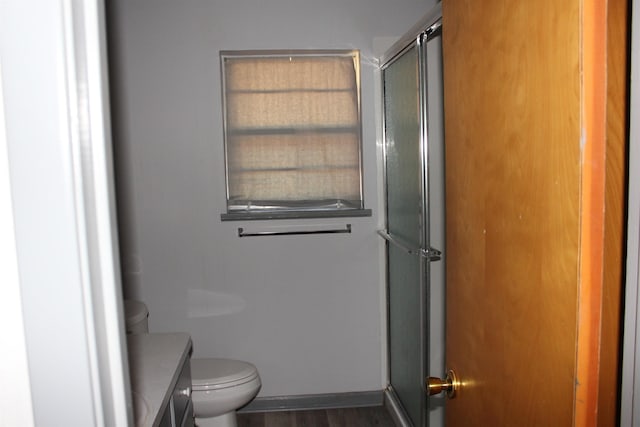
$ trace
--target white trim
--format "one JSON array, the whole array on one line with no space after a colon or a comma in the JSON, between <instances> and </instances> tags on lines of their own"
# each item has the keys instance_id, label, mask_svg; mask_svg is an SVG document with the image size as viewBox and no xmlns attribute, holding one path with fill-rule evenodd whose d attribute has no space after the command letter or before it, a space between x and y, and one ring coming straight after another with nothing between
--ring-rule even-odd
<instances>
[{"instance_id":1,"label":"white trim","mask_svg":"<svg viewBox=\"0 0 640 427\"><path fill-rule=\"evenodd\" d=\"M27 352L25 338L16 246L13 212L11 197L8 152L8 143L6 134L2 77L2 69L0 63L0 236L0 270L3 284L0 288L0 322L3 340L3 348L8 350L0 353L0 384L5 384L0 389L0 425L5 426L19 425L25 427L34 426L30 381L27 363Z\"/></svg>"},{"instance_id":2,"label":"white trim","mask_svg":"<svg viewBox=\"0 0 640 427\"><path fill-rule=\"evenodd\" d=\"M94 400L98 425L124 425L132 420L130 387L124 330L119 258L117 242L113 166L112 157L106 59L105 11L102 0L81 1L75 0L64 0L65 44L70 134L73 162L79 244L83 261L85 320L93 380Z\"/></svg>"},{"instance_id":3,"label":"white trim","mask_svg":"<svg viewBox=\"0 0 640 427\"><path fill-rule=\"evenodd\" d=\"M105 21L103 0L35 0L31 2L9 0L0 2L0 45L6 142L0 146L8 152L13 219L26 352L21 359L28 367L30 398L22 392L14 396L23 402L19 422L5 425L29 425L29 411L36 425L58 422L68 426L129 426L133 421L121 304L121 290L116 239L106 77ZM2 323L20 331L20 323L13 319ZM4 388L9 392L17 392L11 383ZM0 298L4 300L6 287L0 287ZM12 245L8 238L3 244Z\"/></svg>"},{"instance_id":4,"label":"white trim","mask_svg":"<svg viewBox=\"0 0 640 427\"><path fill-rule=\"evenodd\" d=\"M283 396L278 396L257 398L240 410L241 413L270 412L280 411L329 409L344 408L367 407L383 406L383 390L369 391L326 394Z\"/></svg>"}]
</instances>

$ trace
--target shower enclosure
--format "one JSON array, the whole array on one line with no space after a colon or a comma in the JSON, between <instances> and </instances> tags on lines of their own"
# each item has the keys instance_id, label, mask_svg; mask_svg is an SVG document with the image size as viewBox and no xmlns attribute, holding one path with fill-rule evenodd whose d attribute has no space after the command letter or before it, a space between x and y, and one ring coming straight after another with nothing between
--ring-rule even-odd
<instances>
[{"instance_id":1,"label":"shower enclosure","mask_svg":"<svg viewBox=\"0 0 640 427\"><path fill-rule=\"evenodd\" d=\"M441 26L440 6L438 6L382 57L383 106L384 110L384 171L386 214L386 228L378 233L386 240L389 364L390 385L387 392L397 417L407 426L427 426L436 427L443 424L444 404L441 397L428 398L425 392L424 380L432 373L439 376L444 370L444 204L444 185Z\"/></svg>"}]
</instances>

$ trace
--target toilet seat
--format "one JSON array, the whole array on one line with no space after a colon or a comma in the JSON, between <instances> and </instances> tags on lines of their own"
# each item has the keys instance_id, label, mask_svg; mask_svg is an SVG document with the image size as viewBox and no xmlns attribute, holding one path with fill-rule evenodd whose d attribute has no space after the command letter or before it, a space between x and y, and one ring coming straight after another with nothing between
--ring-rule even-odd
<instances>
[{"instance_id":1,"label":"toilet seat","mask_svg":"<svg viewBox=\"0 0 640 427\"><path fill-rule=\"evenodd\" d=\"M227 359L191 359L192 390L197 391L215 390L232 387L250 382L258 378L258 373L256 367L249 363L237 360Z\"/></svg>"}]
</instances>

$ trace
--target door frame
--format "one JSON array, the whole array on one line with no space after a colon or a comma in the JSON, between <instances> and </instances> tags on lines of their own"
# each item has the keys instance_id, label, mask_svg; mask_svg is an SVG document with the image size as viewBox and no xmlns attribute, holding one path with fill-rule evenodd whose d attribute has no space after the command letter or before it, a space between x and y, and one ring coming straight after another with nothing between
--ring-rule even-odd
<instances>
[{"instance_id":1,"label":"door frame","mask_svg":"<svg viewBox=\"0 0 640 427\"><path fill-rule=\"evenodd\" d=\"M16 340L24 343L28 373L24 372L20 406L7 408L11 418L14 411L30 411L32 415L14 414L29 427L54 418L69 426L133 425L133 415L124 324L116 227L107 73L104 0L66 0L27 2L9 0L0 6L2 64L1 101L4 105L5 135L0 135L0 148L7 151L11 195L0 196L3 212L13 211L12 223L4 224L15 236L16 255L14 266L19 272L9 288L20 301L24 326ZM12 318L3 325L14 332L17 328ZM1 299L9 293L2 288L0 292Z\"/></svg>"},{"instance_id":2,"label":"door frame","mask_svg":"<svg viewBox=\"0 0 640 427\"><path fill-rule=\"evenodd\" d=\"M629 120L629 145L628 212L625 304L624 313L622 369L622 389L620 395L621 415L620 426L636 426L640 421L640 294L640 135L640 126L637 121ZM630 43L631 47L630 98L630 110L629 117L636 117L640 112L640 32L637 28L640 24L640 15L632 10Z\"/></svg>"}]
</instances>

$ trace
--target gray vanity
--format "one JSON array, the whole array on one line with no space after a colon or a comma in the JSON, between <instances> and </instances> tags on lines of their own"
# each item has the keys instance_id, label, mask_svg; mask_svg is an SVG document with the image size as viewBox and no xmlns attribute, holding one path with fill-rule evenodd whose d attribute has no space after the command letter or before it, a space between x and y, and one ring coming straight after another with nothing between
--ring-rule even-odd
<instances>
[{"instance_id":1,"label":"gray vanity","mask_svg":"<svg viewBox=\"0 0 640 427\"><path fill-rule=\"evenodd\" d=\"M139 334L127 336L130 373L135 422L135 427L194 427L193 408L191 400L191 386L190 357L192 349L192 343L189 335L184 333L172 333L170 334Z\"/></svg>"}]
</instances>

